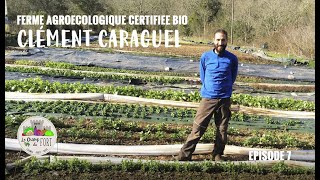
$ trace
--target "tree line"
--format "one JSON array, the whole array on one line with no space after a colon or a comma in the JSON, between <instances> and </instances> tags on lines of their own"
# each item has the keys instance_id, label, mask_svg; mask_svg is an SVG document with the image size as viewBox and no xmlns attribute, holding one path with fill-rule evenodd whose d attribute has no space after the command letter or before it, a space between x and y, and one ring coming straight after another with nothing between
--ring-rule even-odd
<instances>
[{"instance_id":1,"label":"tree line","mask_svg":"<svg viewBox=\"0 0 320 180\"><path fill-rule=\"evenodd\" d=\"M229 45L232 26L232 41L234 45L261 47L262 44L268 44L268 48L275 51L297 55L302 55L314 59L315 49L315 1L311 0L209 0L104 0L7 0L8 17L10 21L14 21L17 15L29 14L60 15L74 14L85 15L184 15L188 15L188 24L179 26L161 25L163 26L131 26L117 27L128 30L136 29L139 31L146 29L150 30L179 29L180 35L185 37L196 38L202 41L207 40L211 41L215 29L220 28L226 29L229 33ZM59 27L51 26L45 28L56 29L87 29L88 27L77 26L67 27ZM97 31L110 28L106 26L93 26L89 28Z\"/></svg>"}]
</instances>

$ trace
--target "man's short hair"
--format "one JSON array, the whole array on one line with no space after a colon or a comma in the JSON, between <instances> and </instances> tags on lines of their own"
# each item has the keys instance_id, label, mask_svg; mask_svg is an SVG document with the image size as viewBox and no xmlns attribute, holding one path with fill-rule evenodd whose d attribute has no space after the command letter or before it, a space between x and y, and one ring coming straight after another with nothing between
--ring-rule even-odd
<instances>
[{"instance_id":1,"label":"man's short hair","mask_svg":"<svg viewBox=\"0 0 320 180\"><path fill-rule=\"evenodd\" d=\"M228 35L227 31L226 31L223 29L217 29L214 33L214 37L216 33L221 33L226 35L226 39L228 39Z\"/></svg>"}]
</instances>

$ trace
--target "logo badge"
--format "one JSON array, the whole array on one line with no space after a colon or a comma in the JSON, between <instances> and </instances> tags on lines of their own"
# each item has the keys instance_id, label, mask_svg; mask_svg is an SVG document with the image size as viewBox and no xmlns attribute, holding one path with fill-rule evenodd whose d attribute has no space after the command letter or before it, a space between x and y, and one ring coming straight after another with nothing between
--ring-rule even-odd
<instances>
[{"instance_id":1,"label":"logo badge","mask_svg":"<svg viewBox=\"0 0 320 180\"><path fill-rule=\"evenodd\" d=\"M43 117L39 116L34 116L28 118L22 122L18 129L17 136L19 143L22 149L27 153L34 156L39 156L43 155L47 153L53 148L56 143L57 137L57 133L55 128L51 121Z\"/></svg>"}]
</instances>

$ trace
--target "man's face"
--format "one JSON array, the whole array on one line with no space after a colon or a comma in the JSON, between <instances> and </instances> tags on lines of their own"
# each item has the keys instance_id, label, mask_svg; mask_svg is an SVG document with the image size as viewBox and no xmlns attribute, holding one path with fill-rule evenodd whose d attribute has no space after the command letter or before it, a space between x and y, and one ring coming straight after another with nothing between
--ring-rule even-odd
<instances>
[{"instance_id":1,"label":"man's face","mask_svg":"<svg viewBox=\"0 0 320 180\"><path fill-rule=\"evenodd\" d=\"M215 34L214 41L214 47L216 52L220 54L222 52L226 49L227 43L227 39L225 34L221 33L219 33L219 32Z\"/></svg>"}]
</instances>

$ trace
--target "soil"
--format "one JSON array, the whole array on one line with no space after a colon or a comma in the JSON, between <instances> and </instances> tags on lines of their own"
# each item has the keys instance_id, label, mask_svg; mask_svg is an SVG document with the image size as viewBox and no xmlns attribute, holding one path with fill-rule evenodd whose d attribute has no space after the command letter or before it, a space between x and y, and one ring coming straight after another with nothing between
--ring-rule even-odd
<instances>
[{"instance_id":1,"label":"soil","mask_svg":"<svg viewBox=\"0 0 320 180\"><path fill-rule=\"evenodd\" d=\"M85 173L71 173L67 171L52 171L44 172L36 176L38 180L39 179L49 179L47 180L56 179L64 179L68 180L77 179L90 179L94 180L99 179L125 180L142 180L140 179L149 180L159 179L170 180L170 179L177 180L190 180L194 179L196 180L203 179L201 180L224 179L241 180L256 179L260 179L277 180L279 179L284 180L301 179L308 180L312 180L316 177L313 175L284 175L271 173L264 175L260 174L244 173L236 174L238 173L227 173L227 172L212 174L214 173L196 172L144 172L138 171L132 172L128 172L109 170L110 171L105 171ZM16 172L12 172L11 174L6 176L6 179L34 179L35 177L34 175L30 175L23 173Z\"/></svg>"},{"instance_id":2,"label":"soil","mask_svg":"<svg viewBox=\"0 0 320 180\"><path fill-rule=\"evenodd\" d=\"M117 52L126 52L137 53L150 54L171 56L184 57L188 57L198 59L200 58L200 56L203 52L211 50L214 47L211 45L189 44L181 44L181 48L166 48L162 46L156 48L152 47L147 48L139 47L123 47L125 48L113 47L112 49ZM280 64L279 62L271 61L266 59L258 58L248 53L244 53L237 50L233 50L231 46L227 46L227 50L233 53L239 58L240 62L244 63L265 64ZM92 48L99 48L99 44L92 44Z\"/></svg>"}]
</instances>

